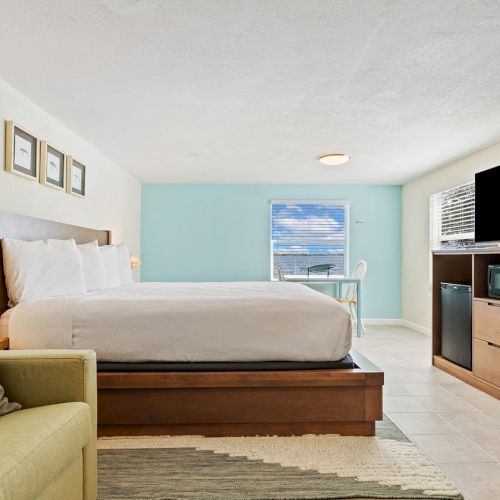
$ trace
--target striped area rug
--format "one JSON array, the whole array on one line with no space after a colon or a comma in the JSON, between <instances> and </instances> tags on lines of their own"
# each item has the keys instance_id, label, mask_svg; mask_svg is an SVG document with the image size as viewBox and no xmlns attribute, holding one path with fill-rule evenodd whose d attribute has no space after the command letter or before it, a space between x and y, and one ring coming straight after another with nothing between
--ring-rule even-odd
<instances>
[{"instance_id":1,"label":"striped area rug","mask_svg":"<svg viewBox=\"0 0 500 500\"><path fill-rule=\"evenodd\" d=\"M313 435L290 437L207 438L198 436L101 438L98 444L99 499L262 499L414 499L463 499L462 495L446 478L439 468L430 462L399 430L391 421L386 419L377 428L377 437L344 437L336 435Z\"/></svg>"}]
</instances>

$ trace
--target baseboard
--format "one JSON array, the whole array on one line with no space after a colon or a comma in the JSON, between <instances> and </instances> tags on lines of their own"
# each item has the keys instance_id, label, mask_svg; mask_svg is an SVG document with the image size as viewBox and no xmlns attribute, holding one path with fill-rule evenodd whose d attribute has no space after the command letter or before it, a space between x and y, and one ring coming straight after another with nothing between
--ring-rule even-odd
<instances>
[{"instance_id":1,"label":"baseboard","mask_svg":"<svg viewBox=\"0 0 500 500\"><path fill-rule=\"evenodd\" d=\"M372 325L403 326L431 337L431 330L423 326L413 322L406 320L398 318L370 318L362 320L367 326Z\"/></svg>"},{"instance_id":2,"label":"baseboard","mask_svg":"<svg viewBox=\"0 0 500 500\"><path fill-rule=\"evenodd\" d=\"M402 319L401 322L402 326L404 326L420 333L430 336L432 335L431 330L431 329L410 321Z\"/></svg>"},{"instance_id":3,"label":"baseboard","mask_svg":"<svg viewBox=\"0 0 500 500\"><path fill-rule=\"evenodd\" d=\"M363 322L367 325L401 325L402 320L401 319L393 318L371 318L366 319L363 319Z\"/></svg>"}]
</instances>

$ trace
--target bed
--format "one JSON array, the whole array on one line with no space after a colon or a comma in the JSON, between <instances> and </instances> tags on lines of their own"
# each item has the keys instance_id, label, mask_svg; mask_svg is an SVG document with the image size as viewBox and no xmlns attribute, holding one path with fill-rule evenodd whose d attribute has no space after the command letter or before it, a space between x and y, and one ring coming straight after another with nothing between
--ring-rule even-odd
<instances>
[{"instance_id":1,"label":"bed","mask_svg":"<svg viewBox=\"0 0 500 500\"><path fill-rule=\"evenodd\" d=\"M98 361L115 362L259 362L263 361L330 362L340 360L348 354L352 340L350 315L340 304L323 294L297 283L273 282L229 282L225 283L134 283L75 296L56 297L22 302L9 312L9 336L12 349L38 349L57 348L92 349L96 351Z\"/></svg>"},{"instance_id":2,"label":"bed","mask_svg":"<svg viewBox=\"0 0 500 500\"><path fill-rule=\"evenodd\" d=\"M54 298L20 304L1 318L0 327L9 332L12 348L93 348L98 353L98 418L100 435L175 434L231 435L328 433L374 435L374 422L382 418L382 395L383 373L356 352L350 352L350 318L332 299L297 283L139 283L77 297ZM74 238L78 244L96 240L102 245L110 243L111 233L12 214L0 213L0 236L23 239ZM8 310L4 276L0 274L0 314Z\"/></svg>"}]
</instances>

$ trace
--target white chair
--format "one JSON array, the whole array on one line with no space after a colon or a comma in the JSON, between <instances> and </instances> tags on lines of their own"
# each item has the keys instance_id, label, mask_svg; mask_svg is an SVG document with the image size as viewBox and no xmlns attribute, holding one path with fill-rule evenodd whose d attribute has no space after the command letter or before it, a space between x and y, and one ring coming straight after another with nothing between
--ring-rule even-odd
<instances>
[{"instance_id":1,"label":"white chair","mask_svg":"<svg viewBox=\"0 0 500 500\"><path fill-rule=\"evenodd\" d=\"M277 277L278 281L286 281L282 268L278 261L275 258L274 263L275 276Z\"/></svg>"},{"instance_id":2,"label":"white chair","mask_svg":"<svg viewBox=\"0 0 500 500\"><path fill-rule=\"evenodd\" d=\"M356 326L357 320L358 290L358 287L353 283L348 285L346 292L345 297L340 297L336 300L341 303L348 303L352 319ZM351 277L355 279L359 279L361 284L363 282L366 275L367 269L367 262L361 259L355 266L351 275ZM366 334L366 327L361 319L361 325L363 334Z\"/></svg>"}]
</instances>

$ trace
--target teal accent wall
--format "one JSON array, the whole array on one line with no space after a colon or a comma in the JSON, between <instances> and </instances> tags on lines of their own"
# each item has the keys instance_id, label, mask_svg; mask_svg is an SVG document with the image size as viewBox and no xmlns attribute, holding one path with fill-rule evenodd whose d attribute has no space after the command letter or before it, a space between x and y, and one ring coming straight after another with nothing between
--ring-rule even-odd
<instances>
[{"instance_id":1,"label":"teal accent wall","mask_svg":"<svg viewBox=\"0 0 500 500\"><path fill-rule=\"evenodd\" d=\"M312 200L333 199L350 201L350 229L349 262L351 269L359 259L368 261L368 272L362 295L364 303L363 316L367 318L401 318L401 225L402 211L401 186L268 185L185 184L142 184L141 254L141 281L254 281L270 279L270 200ZM356 224L356 220L363 220L364 224Z\"/></svg>"}]
</instances>

